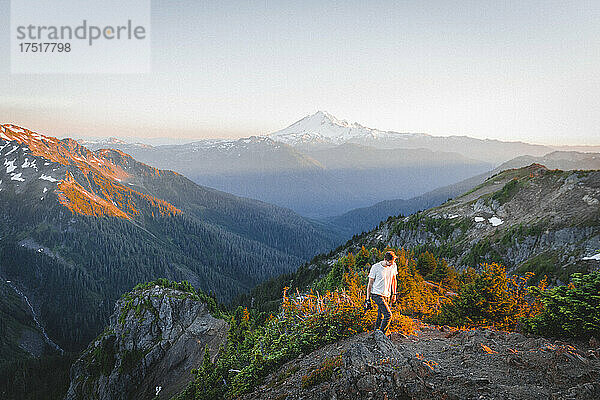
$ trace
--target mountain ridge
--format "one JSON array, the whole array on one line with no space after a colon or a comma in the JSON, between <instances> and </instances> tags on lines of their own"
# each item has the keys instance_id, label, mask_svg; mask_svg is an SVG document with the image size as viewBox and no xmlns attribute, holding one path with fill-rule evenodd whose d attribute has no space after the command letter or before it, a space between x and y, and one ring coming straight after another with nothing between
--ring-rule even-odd
<instances>
[{"instance_id":1,"label":"mountain ridge","mask_svg":"<svg viewBox=\"0 0 600 400\"><path fill-rule=\"evenodd\" d=\"M372 145L378 148L427 148L431 150L446 151L454 151L468 157L481 152L484 156L479 160L490 160L496 163L510 159L522 154L542 155L553 150L549 146L531 144L520 141L503 141L496 139L478 139L464 135L436 136L423 133L404 133L387 130L382 130L366 127L358 123L349 123L345 120L341 120L324 111L318 111L315 113L307 116L285 128L268 135L288 144L306 149L313 147L319 148L349 142Z\"/></svg>"},{"instance_id":2,"label":"mountain ridge","mask_svg":"<svg viewBox=\"0 0 600 400\"><path fill-rule=\"evenodd\" d=\"M449 199L456 197L482 183L488 178L507 169L524 167L534 163L543 165L550 169L573 170L600 170L600 153L587 153L571 151L554 151L541 157L527 156L516 157L485 173L471 177L457 183L441 187L415 197L407 199L394 199L382 201L371 206L350 210L342 215L326 219L328 223L340 227L350 234L367 231L374 228L382 221L390 217L394 217L400 214L407 215L440 205Z\"/></svg>"}]
</instances>

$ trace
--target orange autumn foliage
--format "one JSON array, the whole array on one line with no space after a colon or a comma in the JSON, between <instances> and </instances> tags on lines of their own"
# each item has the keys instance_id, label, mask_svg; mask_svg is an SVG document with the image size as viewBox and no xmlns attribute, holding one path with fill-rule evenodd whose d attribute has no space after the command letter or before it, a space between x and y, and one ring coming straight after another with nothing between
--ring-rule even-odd
<instances>
[{"instance_id":1,"label":"orange autumn foliage","mask_svg":"<svg viewBox=\"0 0 600 400\"><path fill-rule=\"evenodd\" d=\"M149 208L152 216L167 216L180 214L181 211L169 203L126 187L98 174L91 173L88 181L93 191L84 189L73 177L69 172L65 179L59 183L58 188L59 202L75 213L92 216L110 216L128 219L140 214L138 207Z\"/></svg>"},{"instance_id":2,"label":"orange autumn foliage","mask_svg":"<svg viewBox=\"0 0 600 400\"><path fill-rule=\"evenodd\" d=\"M59 182L58 187L58 194L59 202L70 210L75 214L79 214L98 217L103 216L109 216L130 219L129 215L122 211L113 204L101 198L94 194L87 191L80 185L71 178Z\"/></svg>"},{"instance_id":3,"label":"orange autumn foliage","mask_svg":"<svg viewBox=\"0 0 600 400\"><path fill-rule=\"evenodd\" d=\"M348 335L373 329L376 316L376 310L364 311L364 304L366 297L366 287L362 282L361 276L353 270L344 275L344 288L326 292L322 295L311 290L308 294L301 294L297 291L295 297L289 297L285 288L282 304L282 310L285 318L291 322L309 324L314 320L320 320L325 315L331 316L334 321L341 326L345 327ZM399 307L394 305L388 333L414 334L415 322L409 317L402 314Z\"/></svg>"},{"instance_id":4,"label":"orange autumn foliage","mask_svg":"<svg viewBox=\"0 0 600 400\"><path fill-rule=\"evenodd\" d=\"M59 140L53 137L45 136L11 124L0 125L0 134L3 139L16 141L27 146L34 156L39 156L46 160L70 167L63 180L58 183L57 194L60 203L76 214L100 217L106 216L130 219L140 214L142 210L148 210L151 216L165 216L181 214L181 210L167 202L134 190L120 183L120 182L131 177L120 165L128 166L140 164L128 155L118 150L101 150L95 153L80 145L75 140L69 139ZM160 175L160 170L144 165L142 173L146 175Z\"/></svg>"}]
</instances>

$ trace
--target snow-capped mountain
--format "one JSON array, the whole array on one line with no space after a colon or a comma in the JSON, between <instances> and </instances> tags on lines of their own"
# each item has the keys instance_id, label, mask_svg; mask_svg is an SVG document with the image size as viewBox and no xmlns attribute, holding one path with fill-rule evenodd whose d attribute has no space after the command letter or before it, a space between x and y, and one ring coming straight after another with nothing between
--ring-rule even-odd
<instances>
[{"instance_id":1,"label":"snow-capped mountain","mask_svg":"<svg viewBox=\"0 0 600 400\"><path fill-rule=\"evenodd\" d=\"M311 115L305 117L286 128L271 134L270 137L278 141L292 145L311 144L340 144L348 142L359 142L367 140L398 139L406 139L429 136L421 133L401 133L379 130L366 127L356 122L350 123L345 120L340 120L326 111L319 111Z\"/></svg>"},{"instance_id":2,"label":"snow-capped mountain","mask_svg":"<svg viewBox=\"0 0 600 400\"><path fill-rule=\"evenodd\" d=\"M336 145L319 135L318 141L323 146L293 146L277 140L272 136L254 136L234 140L220 139L209 139L181 145L168 145L142 148L138 146L123 143L97 144L90 146L96 149L107 147L119 149L148 164L159 168L172 170L183 174L197 183L238 195L249 197L290 208L303 215L311 217L338 215L353 208L368 206L382 200L400 197L410 197L491 169L491 164L470 159L459 154L421 149L395 151L384 158L380 157L381 150L371 146L353 143L344 143Z\"/></svg>"},{"instance_id":3,"label":"snow-capped mountain","mask_svg":"<svg viewBox=\"0 0 600 400\"><path fill-rule=\"evenodd\" d=\"M540 156L552 152L551 148L524 143L477 139L464 136L439 137L421 133L403 133L374 129L339 119L323 110L301 119L286 128L268 135L247 137L238 139L207 139L185 144L153 146L125 143L121 140L110 139L85 145L92 149L113 148L126 152L141 161L159 168L172 170L183 174L197 183L238 195L257 199L289 208L305 216L318 217L339 215L354 208L370 206L380 201L400 198L407 199L490 170L496 165L522 155Z\"/></svg>"},{"instance_id":4,"label":"snow-capped mountain","mask_svg":"<svg viewBox=\"0 0 600 400\"><path fill-rule=\"evenodd\" d=\"M147 148L152 148L153 146L149 144L137 142L135 143L131 143L122 139L115 137L109 137L107 138L92 139L84 138L76 139L79 144L93 150L101 148L115 148L119 146L125 146Z\"/></svg>"},{"instance_id":5,"label":"snow-capped mountain","mask_svg":"<svg viewBox=\"0 0 600 400\"><path fill-rule=\"evenodd\" d=\"M369 128L355 122L351 123L345 120L341 120L324 111L319 111L305 117L286 128L268 135L273 139L293 146L308 152L325 147L349 143L360 144L382 149L427 149L433 151L454 152L468 158L498 164L522 155L542 156L553 151L550 147L519 142L510 142L488 139L478 139L466 136L437 136L421 133L403 133Z\"/></svg>"},{"instance_id":6,"label":"snow-capped mountain","mask_svg":"<svg viewBox=\"0 0 600 400\"><path fill-rule=\"evenodd\" d=\"M251 136L246 138L234 139L209 139L197 141L185 145L171 146L177 148L191 149L192 151L207 150L230 151L240 151L249 150L254 151L260 149L267 149L275 151L285 145L270 138L263 136Z\"/></svg>"},{"instance_id":7,"label":"snow-capped mountain","mask_svg":"<svg viewBox=\"0 0 600 400\"><path fill-rule=\"evenodd\" d=\"M76 140L81 144L83 145L90 144L126 144L127 142L123 140L116 137L110 137L106 138L102 138L94 140L92 139L85 139L85 138Z\"/></svg>"}]
</instances>

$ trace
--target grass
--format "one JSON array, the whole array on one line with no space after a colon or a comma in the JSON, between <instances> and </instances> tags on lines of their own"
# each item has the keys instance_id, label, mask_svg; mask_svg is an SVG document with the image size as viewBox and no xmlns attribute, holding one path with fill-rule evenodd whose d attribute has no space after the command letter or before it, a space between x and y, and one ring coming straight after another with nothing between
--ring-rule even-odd
<instances>
[{"instance_id":1,"label":"grass","mask_svg":"<svg viewBox=\"0 0 600 400\"><path fill-rule=\"evenodd\" d=\"M306 375L302 377L302 388L308 388L331 380L334 376L335 371L341 367L342 363L342 359L341 355L334 358L327 358L315 369Z\"/></svg>"},{"instance_id":2,"label":"grass","mask_svg":"<svg viewBox=\"0 0 600 400\"><path fill-rule=\"evenodd\" d=\"M524 185L516 178L514 178L504 185L502 189L496 192L492 195L492 199L496 200L500 205L504 204L510 200L520 189Z\"/></svg>"}]
</instances>

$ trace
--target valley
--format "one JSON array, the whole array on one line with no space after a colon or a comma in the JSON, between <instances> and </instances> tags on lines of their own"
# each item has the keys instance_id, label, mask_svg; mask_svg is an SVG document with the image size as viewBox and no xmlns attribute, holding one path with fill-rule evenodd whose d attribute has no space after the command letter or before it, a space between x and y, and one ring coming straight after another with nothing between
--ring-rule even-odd
<instances>
[{"instance_id":1,"label":"valley","mask_svg":"<svg viewBox=\"0 0 600 400\"><path fill-rule=\"evenodd\" d=\"M269 277L292 271L306 259L336 245L339 236L289 210L199 186L178 174L153 168L117 150L100 150L93 152L69 139L60 140L12 125L1 125L0 130L0 220L0 273L8 280L15 282L30 299L50 337L65 350L77 351L97 334L110 312L115 299L141 281L161 277L190 281L225 302Z\"/></svg>"}]
</instances>

